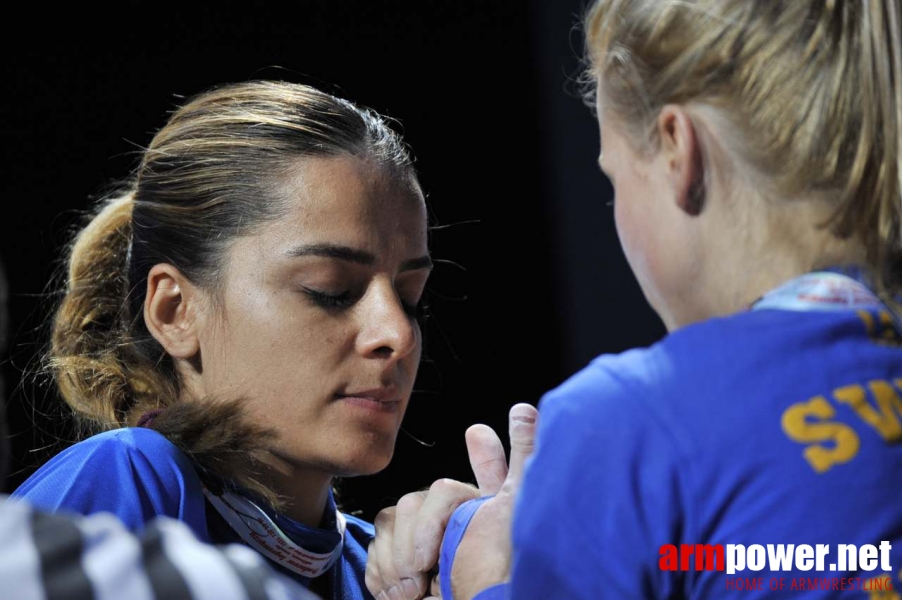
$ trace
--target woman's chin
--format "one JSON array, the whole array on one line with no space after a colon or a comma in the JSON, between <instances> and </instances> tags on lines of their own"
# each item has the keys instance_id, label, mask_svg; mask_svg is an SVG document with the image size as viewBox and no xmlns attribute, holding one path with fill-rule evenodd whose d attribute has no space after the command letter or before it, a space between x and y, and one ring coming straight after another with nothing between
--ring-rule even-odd
<instances>
[{"instance_id":1,"label":"woman's chin","mask_svg":"<svg viewBox=\"0 0 902 600\"><path fill-rule=\"evenodd\" d=\"M393 458L397 435L394 431L365 432L344 430L320 437L314 440L305 440L305 445L282 444L275 453L288 468L287 472L313 471L339 477L348 477L375 474L385 469Z\"/></svg>"},{"instance_id":2,"label":"woman's chin","mask_svg":"<svg viewBox=\"0 0 902 600\"><path fill-rule=\"evenodd\" d=\"M341 477L351 477L373 475L382 471L388 466L393 456L393 452L386 452L388 453L371 454L364 456L360 456L337 465L337 472L332 473L336 476Z\"/></svg>"}]
</instances>

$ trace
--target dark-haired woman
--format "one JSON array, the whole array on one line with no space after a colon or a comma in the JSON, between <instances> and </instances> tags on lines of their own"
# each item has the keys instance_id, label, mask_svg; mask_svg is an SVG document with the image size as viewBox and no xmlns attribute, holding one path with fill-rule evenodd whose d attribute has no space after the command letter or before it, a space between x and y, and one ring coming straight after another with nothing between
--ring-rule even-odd
<instances>
[{"instance_id":1,"label":"dark-haired woman","mask_svg":"<svg viewBox=\"0 0 902 600\"><path fill-rule=\"evenodd\" d=\"M326 598L369 598L362 580L372 526L337 511L331 492L333 477L375 473L389 463L417 370L422 345L416 310L430 271L424 199L404 145L378 115L307 86L273 82L252 82L222 87L196 97L172 115L145 152L130 188L106 202L71 245L65 294L55 318L48 364L64 399L93 435L53 458L15 492L41 509L115 513L135 531L157 514L187 521L200 538L216 542L244 541Z\"/></svg>"}]
</instances>

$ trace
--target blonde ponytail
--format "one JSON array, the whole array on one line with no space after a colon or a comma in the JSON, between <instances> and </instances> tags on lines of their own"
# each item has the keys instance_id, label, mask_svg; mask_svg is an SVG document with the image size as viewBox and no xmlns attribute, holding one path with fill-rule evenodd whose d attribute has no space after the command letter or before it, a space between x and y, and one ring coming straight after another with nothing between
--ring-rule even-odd
<instances>
[{"instance_id":1,"label":"blonde ponytail","mask_svg":"<svg viewBox=\"0 0 902 600\"><path fill-rule=\"evenodd\" d=\"M892 294L897 294L902 286L902 4L897 0L870 0L868 7L870 18L870 42L874 74L874 106L876 117L872 119L876 128L882 129L882 134L876 137L883 147L882 151L884 160L877 178L874 202L878 204L880 245L877 257L883 267L882 282Z\"/></svg>"},{"instance_id":2,"label":"blonde ponytail","mask_svg":"<svg viewBox=\"0 0 902 600\"><path fill-rule=\"evenodd\" d=\"M599 100L624 122L640 150L654 142L652 122L664 104L702 105L721 116L726 124L721 132L732 162L758 186L785 198L816 196L832 203L834 218L829 224L837 238L855 237L864 244L868 264L883 292L902 292L902 161L899 150L902 136L902 57L900 49L900 0L650 0L596 0L586 16L588 81L603 80Z\"/></svg>"}]
</instances>

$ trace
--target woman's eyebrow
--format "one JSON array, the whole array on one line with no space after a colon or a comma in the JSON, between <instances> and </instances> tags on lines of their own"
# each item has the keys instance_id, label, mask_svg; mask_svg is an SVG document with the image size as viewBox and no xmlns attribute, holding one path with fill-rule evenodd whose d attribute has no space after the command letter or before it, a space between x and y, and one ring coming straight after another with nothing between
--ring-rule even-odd
<instances>
[{"instance_id":1,"label":"woman's eyebrow","mask_svg":"<svg viewBox=\"0 0 902 600\"><path fill-rule=\"evenodd\" d=\"M326 243L297 246L286 252L286 256L293 258L309 256L314 256L338 259L366 266L372 266L376 261L376 256L369 252L347 246ZM433 265L431 258L427 255L417 258L408 260L401 264L400 272L421 269L431 269Z\"/></svg>"},{"instance_id":2,"label":"woman's eyebrow","mask_svg":"<svg viewBox=\"0 0 902 600\"><path fill-rule=\"evenodd\" d=\"M376 260L375 255L366 251L346 246L326 243L297 246L286 252L286 257L295 258L309 256L315 256L338 259L367 266L374 264Z\"/></svg>"},{"instance_id":3,"label":"woman's eyebrow","mask_svg":"<svg viewBox=\"0 0 902 600\"><path fill-rule=\"evenodd\" d=\"M423 269L427 269L431 270L433 267L433 263L430 257L428 255L406 261L401 265L400 272Z\"/></svg>"}]
</instances>

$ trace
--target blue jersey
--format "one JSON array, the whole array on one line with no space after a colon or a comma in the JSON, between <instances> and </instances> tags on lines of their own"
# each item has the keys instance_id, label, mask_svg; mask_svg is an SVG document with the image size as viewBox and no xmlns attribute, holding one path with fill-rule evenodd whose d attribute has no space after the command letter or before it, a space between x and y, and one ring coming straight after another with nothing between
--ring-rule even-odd
<instances>
[{"instance_id":1,"label":"blue jersey","mask_svg":"<svg viewBox=\"0 0 902 600\"><path fill-rule=\"evenodd\" d=\"M38 509L49 511L69 511L87 515L100 512L114 513L132 531L139 532L157 516L168 516L185 522L201 540L216 543L241 542L239 538L206 502L202 484L191 461L166 438L154 430L143 428L125 428L102 433L76 444L53 458L18 488L12 495L27 500ZM345 514L346 528L341 558L323 577L328 577L334 600L372 600L364 584L367 547L374 534L372 525ZM328 544L336 545L336 531L311 528L281 515L270 514L273 519L292 541L319 552L329 552ZM272 562L280 571L306 585L311 581ZM330 496L330 508L335 509Z\"/></svg>"},{"instance_id":2,"label":"blue jersey","mask_svg":"<svg viewBox=\"0 0 902 600\"><path fill-rule=\"evenodd\" d=\"M512 575L510 583L479 593L478 600L507 597L519 600L633 598L889 598L902 584L902 357L899 335L887 310L808 311L764 309L711 320L678 330L653 347L600 358L542 399L535 454L530 460L514 514ZM717 545L730 546L761 546L767 560L760 571L748 567L731 575L717 568ZM768 555L779 544L827 545L822 571L792 561L774 571ZM878 545L885 541L893 548L864 567L851 568L851 557L840 570L839 544ZM699 564L689 549L703 554Z\"/></svg>"}]
</instances>

